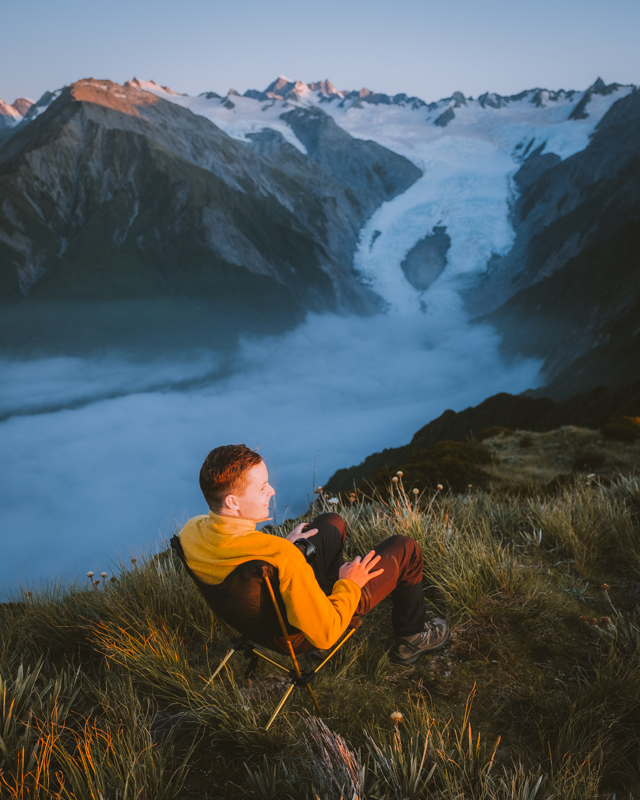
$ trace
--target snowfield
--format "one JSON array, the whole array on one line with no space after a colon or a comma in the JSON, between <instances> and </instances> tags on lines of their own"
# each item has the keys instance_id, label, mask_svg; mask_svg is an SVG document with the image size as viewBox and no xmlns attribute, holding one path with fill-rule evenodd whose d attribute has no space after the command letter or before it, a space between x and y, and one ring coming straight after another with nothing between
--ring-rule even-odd
<instances>
[{"instance_id":1,"label":"snowfield","mask_svg":"<svg viewBox=\"0 0 640 800\"><path fill-rule=\"evenodd\" d=\"M585 148L594 129L612 104L634 89L624 85L607 94L537 90L524 92L515 99L489 95L477 99L449 98L430 105L369 103L354 99L329 98L304 86L294 99L263 101L231 94L221 98L180 96L151 82L135 81L136 86L206 117L232 137L247 142L246 135L270 127L305 154L307 150L280 116L295 107L318 107L331 116L340 127L356 138L372 140L410 159L425 173L421 179L403 194L380 207L363 228L353 265L366 283L386 300L391 310L402 313L458 306L456 277L485 271L492 254L505 255L513 243L513 231L509 219L509 207L517 188L511 179L526 156L539 148L565 159ZM413 246L436 227L444 226L451 242L445 270L425 292L418 291L408 282L400 265ZM586 119L571 119L571 114L587 93ZM454 118L444 126L435 124L449 108Z\"/></svg>"}]
</instances>

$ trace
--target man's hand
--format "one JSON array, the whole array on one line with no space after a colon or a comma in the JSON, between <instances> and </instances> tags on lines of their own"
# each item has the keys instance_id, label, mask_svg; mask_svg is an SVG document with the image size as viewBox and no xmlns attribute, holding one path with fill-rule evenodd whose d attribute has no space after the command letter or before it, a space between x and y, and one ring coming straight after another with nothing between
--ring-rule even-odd
<instances>
[{"instance_id":1,"label":"man's hand","mask_svg":"<svg viewBox=\"0 0 640 800\"><path fill-rule=\"evenodd\" d=\"M304 530L308 525L308 523L301 523L292 530L285 538L293 543L299 539L303 538L306 539L312 536L318 532L318 529L314 529Z\"/></svg>"},{"instance_id":2,"label":"man's hand","mask_svg":"<svg viewBox=\"0 0 640 800\"><path fill-rule=\"evenodd\" d=\"M351 562L343 564L339 569L339 579L347 579L357 584L360 588L364 587L369 580L383 573L385 569L381 568L375 571L371 571L379 561L381 557L372 550L362 559L358 556Z\"/></svg>"}]
</instances>

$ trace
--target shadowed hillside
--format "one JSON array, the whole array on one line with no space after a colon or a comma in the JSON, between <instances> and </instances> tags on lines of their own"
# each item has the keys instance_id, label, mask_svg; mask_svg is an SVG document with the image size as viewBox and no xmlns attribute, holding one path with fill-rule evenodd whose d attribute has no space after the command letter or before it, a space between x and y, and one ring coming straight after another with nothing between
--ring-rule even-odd
<instances>
[{"instance_id":1,"label":"shadowed hillside","mask_svg":"<svg viewBox=\"0 0 640 800\"><path fill-rule=\"evenodd\" d=\"M597 125L588 147L563 161L541 147L526 159L514 178L519 190L511 216L517 238L512 249L503 259L497 259L476 289L469 293L471 306L491 310L486 317L504 336L504 351L544 358L545 395L561 400L598 385L621 386L640 372L639 348L640 284L640 92L636 89L615 103ZM613 89L599 82L596 91L604 94Z\"/></svg>"}]
</instances>

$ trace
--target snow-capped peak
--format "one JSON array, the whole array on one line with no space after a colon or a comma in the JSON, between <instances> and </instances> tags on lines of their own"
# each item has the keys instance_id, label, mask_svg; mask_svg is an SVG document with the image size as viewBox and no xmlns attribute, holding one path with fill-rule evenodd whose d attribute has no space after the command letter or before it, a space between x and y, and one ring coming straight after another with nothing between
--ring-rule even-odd
<instances>
[{"instance_id":1,"label":"snow-capped peak","mask_svg":"<svg viewBox=\"0 0 640 800\"><path fill-rule=\"evenodd\" d=\"M34 105L35 101L29 98L23 97L16 99L12 105L19 113L23 117L26 115L30 107Z\"/></svg>"},{"instance_id":2,"label":"snow-capped peak","mask_svg":"<svg viewBox=\"0 0 640 800\"><path fill-rule=\"evenodd\" d=\"M23 97L17 99L11 105L0 99L0 129L12 127L18 124L25 116L29 111L30 108L34 105L34 101L28 98Z\"/></svg>"},{"instance_id":3,"label":"snow-capped peak","mask_svg":"<svg viewBox=\"0 0 640 800\"><path fill-rule=\"evenodd\" d=\"M0 99L0 127L8 127L12 126L21 120L23 115L13 106Z\"/></svg>"},{"instance_id":4,"label":"snow-capped peak","mask_svg":"<svg viewBox=\"0 0 640 800\"><path fill-rule=\"evenodd\" d=\"M186 96L182 93L179 93L174 91L167 86L161 86L153 81L142 81L135 77L131 81L127 81L124 85L127 86L131 86L144 91L149 91L155 94L164 94L176 97Z\"/></svg>"}]
</instances>

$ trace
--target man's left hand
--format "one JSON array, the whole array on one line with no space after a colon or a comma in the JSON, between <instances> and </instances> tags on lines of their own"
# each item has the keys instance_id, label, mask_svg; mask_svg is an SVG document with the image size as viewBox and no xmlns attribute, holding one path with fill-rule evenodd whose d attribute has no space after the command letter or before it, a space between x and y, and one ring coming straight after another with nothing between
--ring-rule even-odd
<instances>
[{"instance_id":1,"label":"man's left hand","mask_svg":"<svg viewBox=\"0 0 640 800\"><path fill-rule=\"evenodd\" d=\"M303 538L306 539L314 535L319 531L316 529L303 530L308 527L309 523L301 523L292 530L285 538L293 543L299 539Z\"/></svg>"}]
</instances>

